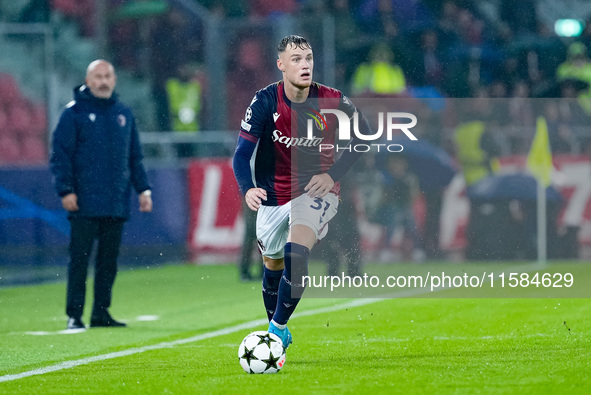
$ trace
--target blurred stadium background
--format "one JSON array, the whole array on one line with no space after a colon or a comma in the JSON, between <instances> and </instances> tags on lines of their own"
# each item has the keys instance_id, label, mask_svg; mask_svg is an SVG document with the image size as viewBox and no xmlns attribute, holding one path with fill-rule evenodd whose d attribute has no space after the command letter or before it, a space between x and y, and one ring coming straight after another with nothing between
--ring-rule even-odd
<instances>
[{"instance_id":1,"label":"blurred stadium background","mask_svg":"<svg viewBox=\"0 0 591 395\"><path fill-rule=\"evenodd\" d=\"M48 265L66 265L68 224L52 186L47 164L51 133L63 106L72 99L72 88L83 81L86 65L97 57L113 61L118 75L117 91L138 117L146 162L154 188L155 213L133 216L125 231L122 262L141 265L177 261L236 261L244 229L240 203L229 164L241 119L255 91L281 78L274 65L276 43L285 35L295 33L308 37L315 49L315 80L336 87L352 97L391 98L420 104L419 137L450 158L457 175L434 188L418 174L421 193L411 201L428 259L535 259L535 234L534 197L523 195L469 201L465 185L477 180L465 180L465 167L471 154L494 158L493 173L522 172L535 130L535 117L546 117L557 175L553 185L562 196L549 205L549 257L586 259L591 241L591 135L590 126L591 62L587 55L591 45L591 3L586 1L516 0L325 0L202 0L13 0L0 2L0 249L1 283L33 280ZM380 159L369 155L353 173L356 219L361 232L366 259L380 260L378 248L384 230L371 219L382 190L374 188L383 171ZM393 259L413 259L413 247L400 229L387 244ZM477 212L471 256L466 234L470 205ZM457 142L465 136L477 136L475 145L468 148ZM479 140L487 131L490 137L490 150ZM19 275L5 275L12 270Z\"/></svg>"}]
</instances>

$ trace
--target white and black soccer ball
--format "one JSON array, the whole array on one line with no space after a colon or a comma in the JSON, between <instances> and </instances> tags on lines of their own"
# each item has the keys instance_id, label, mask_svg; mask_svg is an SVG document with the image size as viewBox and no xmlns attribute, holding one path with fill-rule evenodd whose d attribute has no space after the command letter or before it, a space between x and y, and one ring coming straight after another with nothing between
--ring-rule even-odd
<instances>
[{"instance_id":1,"label":"white and black soccer ball","mask_svg":"<svg viewBox=\"0 0 591 395\"><path fill-rule=\"evenodd\" d=\"M277 335L264 331L256 331L249 334L244 338L239 346L238 351L239 362L245 372L252 374L264 374L277 373L284 365L286 358L285 350L281 340Z\"/></svg>"}]
</instances>

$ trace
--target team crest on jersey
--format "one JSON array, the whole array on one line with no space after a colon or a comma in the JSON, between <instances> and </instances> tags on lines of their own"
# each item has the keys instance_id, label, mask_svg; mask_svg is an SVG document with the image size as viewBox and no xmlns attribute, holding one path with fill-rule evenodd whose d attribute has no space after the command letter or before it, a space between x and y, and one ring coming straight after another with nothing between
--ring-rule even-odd
<instances>
[{"instance_id":1,"label":"team crest on jersey","mask_svg":"<svg viewBox=\"0 0 591 395\"><path fill-rule=\"evenodd\" d=\"M119 127L123 127L125 126L127 121L125 116L121 114L119 114L117 118L118 124L121 126Z\"/></svg>"},{"instance_id":2,"label":"team crest on jersey","mask_svg":"<svg viewBox=\"0 0 591 395\"><path fill-rule=\"evenodd\" d=\"M251 119L252 115L252 110L250 106L249 106L246 111L244 121L247 122Z\"/></svg>"},{"instance_id":3,"label":"team crest on jersey","mask_svg":"<svg viewBox=\"0 0 591 395\"><path fill-rule=\"evenodd\" d=\"M310 116L314 121L314 123L318 129L322 131L326 129L327 129L327 124L326 120L323 115L316 111L312 109L309 109L314 113L306 113L306 115Z\"/></svg>"},{"instance_id":4,"label":"team crest on jersey","mask_svg":"<svg viewBox=\"0 0 591 395\"><path fill-rule=\"evenodd\" d=\"M88 116L88 118L92 121L90 122L94 122L96 119L96 114L92 113L91 112Z\"/></svg>"}]
</instances>

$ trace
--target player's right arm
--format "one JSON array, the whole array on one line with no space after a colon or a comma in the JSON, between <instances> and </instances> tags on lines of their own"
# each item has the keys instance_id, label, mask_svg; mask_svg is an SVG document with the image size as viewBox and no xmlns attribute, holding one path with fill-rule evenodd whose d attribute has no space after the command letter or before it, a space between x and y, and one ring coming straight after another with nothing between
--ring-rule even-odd
<instances>
[{"instance_id":1,"label":"player's right arm","mask_svg":"<svg viewBox=\"0 0 591 395\"><path fill-rule=\"evenodd\" d=\"M251 210L257 211L263 200L267 200L267 193L264 189L256 187L251 166L251 161L264 127L262 122L264 115L263 106L264 99L258 91L246 112L244 120L241 123L241 128L233 160L233 168L234 174L241 192L245 198L245 202Z\"/></svg>"}]
</instances>

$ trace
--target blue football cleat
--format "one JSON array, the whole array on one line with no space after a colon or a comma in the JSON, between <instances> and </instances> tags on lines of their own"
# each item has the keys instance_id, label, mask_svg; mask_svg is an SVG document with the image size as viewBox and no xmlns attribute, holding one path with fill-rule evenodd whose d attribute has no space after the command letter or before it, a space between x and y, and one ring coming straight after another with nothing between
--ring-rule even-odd
<instances>
[{"instance_id":1,"label":"blue football cleat","mask_svg":"<svg viewBox=\"0 0 591 395\"><path fill-rule=\"evenodd\" d=\"M280 329L275 326L272 321L269 323L269 327L268 332L277 335L281 340L285 349L287 349L292 342L293 341L292 336L288 328L286 326L285 329Z\"/></svg>"}]
</instances>

